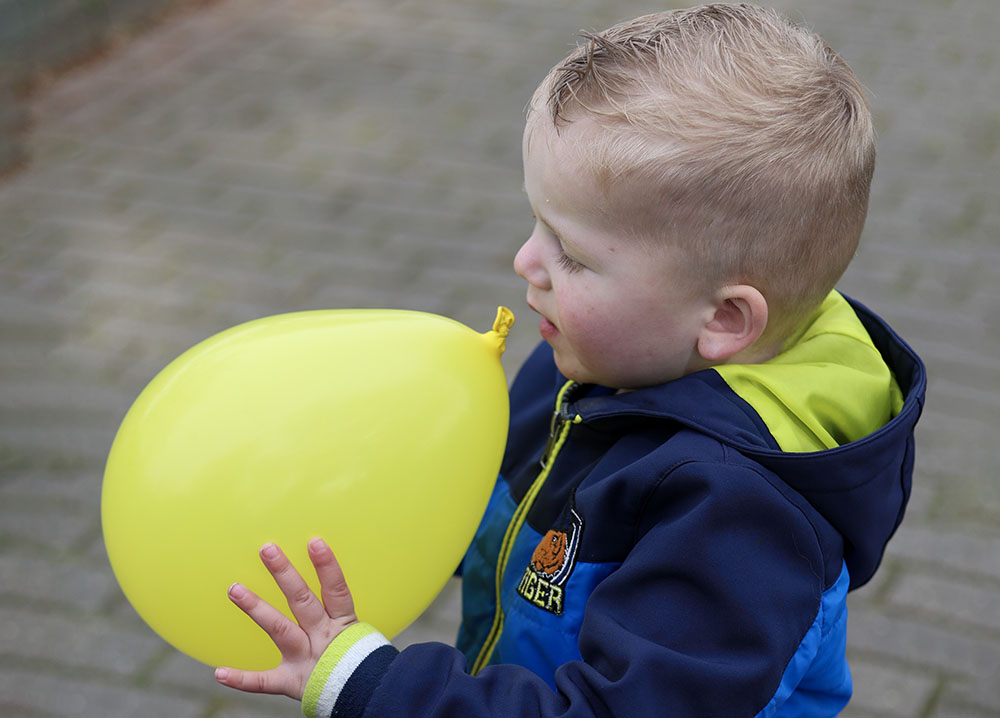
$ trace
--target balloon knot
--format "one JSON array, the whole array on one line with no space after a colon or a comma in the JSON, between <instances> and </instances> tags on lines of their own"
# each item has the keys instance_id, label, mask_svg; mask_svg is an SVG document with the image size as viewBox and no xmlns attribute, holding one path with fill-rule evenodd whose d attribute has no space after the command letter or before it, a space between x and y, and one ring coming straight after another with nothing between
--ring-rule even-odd
<instances>
[{"instance_id":1,"label":"balloon knot","mask_svg":"<svg viewBox=\"0 0 1000 718\"><path fill-rule=\"evenodd\" d=\"M514 315L512 311L505 307L499 306L492 330L482 335L502 354L505 349L505 340L509 333L510 329L514 322Z\"/></svg>"},{"instance_id":2,"label":"balloon knot","mask_svg":"<svg viewBox=\"0 0 1000 718\"><path fill-rule=\"evenodd\" d=\"M513 312L505 306L499 306L492 330L502 338L506 338L515 320Z\"/></svg>"}]
</instances>

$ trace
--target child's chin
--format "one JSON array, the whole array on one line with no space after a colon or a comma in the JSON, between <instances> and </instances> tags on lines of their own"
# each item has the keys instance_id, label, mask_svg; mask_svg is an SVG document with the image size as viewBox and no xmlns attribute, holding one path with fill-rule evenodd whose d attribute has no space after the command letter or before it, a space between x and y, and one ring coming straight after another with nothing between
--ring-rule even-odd
<instances>
[{"instance_id":1,"label":"child's chin","mask_svg":"<svg viewBox=\"0 0 1000 718\"><path fill-rule=\"evenodd\" d=\"M578 383L592 383L591 379L585 376L578 363L571 358L561 355L558 349L554 349L554 355L555 363L560 373L565 377Z\"/></svg>"}]
</instances>

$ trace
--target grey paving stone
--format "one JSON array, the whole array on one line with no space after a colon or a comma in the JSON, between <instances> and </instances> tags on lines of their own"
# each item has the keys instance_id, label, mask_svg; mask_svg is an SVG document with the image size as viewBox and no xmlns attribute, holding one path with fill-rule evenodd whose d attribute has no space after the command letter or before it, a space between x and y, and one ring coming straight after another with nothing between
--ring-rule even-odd
<instances>
[{"instance_id":1,"label":"grey paving stone","mask_svg":"<svg viewBox=\"0 0 1000 718\"><path fill-rule=\"evenodd\" d=\"M294 718L301 713L300 705L283 696L255 696L235 697L231 695L234 691L230 691L218 706L213 714L213 718Z\"/></svg>"},{"instance_id":2,"label":"grey paving stone","mask_svg":"<svg viewBox=\"0 0 1000 718\"><path fill-rule=\"evenodd\" d=\"M13 473L0 481L0 495L7 503L19 502L23 505L51 505L54 509L63 508L77 510L82 507L88 510L96 510L99 506L99 490L100 472L93 469L62 471L42 471L37 469Z\"/></svg>"},{"instance_id":3,"label":"grey paving stone","mask_svg":"<svg viewBox=\"0 0 1000 718\"><path fill-rule=\"evenodd\" d=\"M115 386L104 386L94 383L81 383L78 378L63 377L44 381L38 379L18 382L4 386L4 411L51 410L84 412L100 416L108 413L115 415L128 405L129 397Z\"/></svg>"},{"instance_id":4,"label":"grey paving stone","mask_svg":"<svg viewBox=\"0 0 1000 718\"><path fill-rule=\"evenodd\" d=\"M961 716L965 715L978 716L996 715L996 706L1000 704L1000 689L995 676L987 676L976 680L961 675L946 682L938 701L938 710L934 715L949 716Z\"/></svg>"},{"instance_id":5,"label":"grey paving stone","mask_svg":"<svg viewBox=\"0 0 1000 718\"><path fill-rule=\"evenodd\" d=\"M71 513L64 510L56 511L35 507L22 507L3 505L0 509L0 537L5 541L64 554L79 546L82 541L97 528L99 519L96 511L81 514ZM76 461L75 457L60 457L63 461L71 462ZM107 443L102 441L101 446Z\"/></svg>"},{"instance_id":6,"label":"grey paving stone","mask_svg":"<svg viewBox=\"0 0 1000 718\"><path fill-rule=\"evenodd\" d=\"M898 531L891 544L895 555L917 561L931 562L953 569L975 574L980 573L995 579L1000 578L1000 569L997 559L1000 548L1000 537L989 535L977 535L964 532L957 527L908 526L904 524Z\"/></svg>"},{"instance_id":7,"label":"grey paving stone","mask_svg":"<svg viewBox=\"0 0 1000 718\"><path fill-rule=\"evenodd\" d=\"M290 718L301 713L299 705L284 696L265 696L242 693L218 684L213 678L213 668L202 664L164 645L164 658L151 673L148 680L148 689L164 695L184 695L190 697L197 697L213 707L209 715L252 718Z\"/></svg>"},{"instance_id":8,"label":"grey paving stone","mask_svg":"<svg viewBox=\"0 0 1000 718\"><path fill-rule=\"evenodd\" d=\"M25 553L17 554L0 554L0 604L14 604L22 606L43 606L50 611L67 610L86 614L100 610L106 602L114 581L109 566L102 564L95 565L43 558Z\"/></svg>"},{"instance_id":9,"label":"grey paving stone","mask_svg":"<svg viewBox=\"0 0 1000 718\"><path fill-rule=\"evenodd\" d=\"M909 669L888 667L880 663L851 657L851 665L855 696L841 715L845 718L851 718L871 715L907 718L923 715L925 710L930 704L939 679L931 672L919 673Z\"/></svg>"},{"instance_id":10,"label":"grey paving stone","mask_svg":"<svg viewBox=\"0 0 1000 718\"><path fill-rule=\"evenodd\" d=\"M982 585L952 577L935 576L917 572L911 572L901 578L888 595L888 601L894 606L915 608L938 616L940 622L957 621L988 634L992 633L1000 639L1000 582L994 585Z\"/></svg>"},{"instance_id":11,"label":"grey paving stone","mask_svg":"<svg viewBox=\"0 0 1000 718\"><path fill-rule=\"evenodd\" d=\"M161 648L163 642L148 630L143 631L117 626L112 622L94 615L47 613L28 609L0 606L0 642L5 658L11 658L49 666L51 670L78 671L83 670L125 678L136 674Z\"/></svg>"},{"instance_id":12,"label":"grey paving stone","mask_svg":"<svg viewBox=\"0 0 1000 718\"><path fill-rule=\"evenodd\" d=\"M164 695L110 681L89 680L60 673L55 674L17 667L5 667L0 673L0 707L12 706L12 716L22 715L33 718L45 718L49 716L64 718L95 718L99 716L117 716L142 715L151 718L200 718L206 710L206 703L179 695Z\"/></svg>"},{"instance_id":13,"label":"grey paving stone","mask_svg":"<svg viewBox=\"0 0 1000 718\"><path fill-rule=\"evenodd\" d=\"M992 718L996 715L994 709L978 709L966 706L942 705L934 710L932 714L933 718Z\"/></svg>"},{"instance_id":14,"label":"grey paving stone","mask_svg":"<svg viewBox=\"0 0 1000 718\"><path fill-rule=\"evenodd\" d=\"M887 660L902 665L908 665L983 678L1000 674L1000 641L979 635L953 631L932 621L922 621L917 618L897 617L870 610L853 610L848 628L848 645L855 651L884 656Z\"/></svg>"}]
</instances>

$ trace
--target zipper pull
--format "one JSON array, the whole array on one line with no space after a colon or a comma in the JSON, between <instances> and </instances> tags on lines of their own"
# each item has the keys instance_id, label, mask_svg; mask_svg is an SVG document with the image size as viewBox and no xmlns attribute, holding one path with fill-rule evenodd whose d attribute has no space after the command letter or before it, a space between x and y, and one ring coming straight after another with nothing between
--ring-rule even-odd
<instances>
[{"instance_id":1,"label":"zipper pull","mask_svg":"<svg viewBox=\"0 0 1000 718\"><path fill-rule=\"evenodd\" d=\"M549 435L539 463L542 468L545 469L566 422L571 420L568 410L569 396L578 385L576 382L570 381L561 389L557 398L557 405L552 417Z\"/></svg>"},{"instance_id":2,"label":"zipper pull","mask_svg":"<svg viewBox=\"0 0 1000 718\"><path fill-rule=\"evenodd\" d=\"M543 453L539 463L542 469L546 468L551 454L557 439L558 431L561 430L564 419L556 415L554 419Z\"/></svg>"}]
</instances>

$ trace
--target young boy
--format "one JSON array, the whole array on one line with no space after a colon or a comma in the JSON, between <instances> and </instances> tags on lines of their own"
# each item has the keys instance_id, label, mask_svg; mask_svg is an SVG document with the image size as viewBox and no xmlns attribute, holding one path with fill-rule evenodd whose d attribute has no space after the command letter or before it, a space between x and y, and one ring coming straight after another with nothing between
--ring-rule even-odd
<instances>
[{"instance_id":1,"label":"young boy","mask_svg":"<svg viewBox=\"0 0 1000 718\"><path fill-rule=\"evenodd\" d=\"M260 675L219 668L218 681L237 688L303 697L307 716L834 716L852 694L845 652L847 591L868 582L903 514L910 488L914 426L923 403L924 375L920 360L878 317L831 290L854 254L866 215L875 152L873 127L862 89L846 64L816 36L763 9L742 5L712 5L638 18L594 36L549 73L532 100L524 136L525 187L537 224L514 261L544 338L511 387L511 433L496 490L463 565L463 623L456 648L429 642L398 652L370 626L357 622L346 585L329 548L315 539L309 549L323 588L321 605L275 545L261 551L299 622L298 627L238 584L229 591L233 600L268 632L285 656L280 667Z\"/></svg>"}]
</instances>

